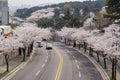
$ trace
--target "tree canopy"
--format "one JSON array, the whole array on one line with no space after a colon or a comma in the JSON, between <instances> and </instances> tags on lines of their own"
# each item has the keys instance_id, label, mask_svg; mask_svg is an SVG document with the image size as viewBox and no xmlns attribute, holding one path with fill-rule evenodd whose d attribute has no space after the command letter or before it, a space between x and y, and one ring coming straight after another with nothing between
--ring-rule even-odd
<instances>
[{"instance_id":1,"label":"tree canopy","mask_svg":"<svg viewBox=\"0 0 120 80\"><path fill-rule=\"evenodd\" d=\"M95 1L91 1L77 2L69 2L57 4L50 5L41 7L38 7L38 6L30 8L18 9L15 14L18 14L16 16L18 17L25 18L30 16L31 14L32 13L36 11L41 9L45 9L49 7L60 7L61 11L64 11L64 5L66 4L70 4L73 9L74 9L74 13L77 15L79 15L79 11L82 9L85 9L83 10L87 13L88 12L90 12L97 8L97 9L101 10L101 9L105 4L105 0L97 0ZM86 6L87 5L89 6Z\"/></svg>"},{"instance_id":2,"label":"tree canopy","mask_svg":"<svg viewBox=\"0 0 120 80\"><path fill-rule=\"evenodd\" d=\"M107 5L106 9L108 14L105 16L110 18L113 19L120 19L120 0L106 0L106 7Z\"/></svg>"}]
</instances>

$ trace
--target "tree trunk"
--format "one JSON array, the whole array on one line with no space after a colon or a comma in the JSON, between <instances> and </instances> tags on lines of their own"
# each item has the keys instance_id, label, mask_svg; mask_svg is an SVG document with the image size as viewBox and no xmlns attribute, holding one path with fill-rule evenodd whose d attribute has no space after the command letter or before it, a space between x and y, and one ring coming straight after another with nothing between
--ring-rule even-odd
<instances>
[{"instance_id":1,"label":"tree trunk","mask_svg":"<svg viewBox=\"0 0 120 80\"><path fill-rule=\"evenodd\" d=\"M104 68L107 69L106 60L106 58L104 58Z\"/></svg>"},{"instance_id":2,"label":"tree trunk","mask_svg":"<svg viewBox=\"0 0 120 80\"><path fill-rule=\"evenodd\" d=\"M104 64L104 68L107 69L106 60L106 54L104 54L103 57Z\"/></svg>"},{"instance_id":3,"label":"tree trunk","mask_svg":"<svg viewBox=\"0 0 120 80\"><path fill-rule=\"evenodd\" d=\"M76 47L76 41L74 40L73 48L74 47Z\"/></svg>"},{"instance_id":4,"label":"tree trunk","mask_svg":"<svg viewBox=\"0 0 120 80\"><path fill-rule=\"evenodd\" d=\"M117 62L118 62L116 58L116 57L112 59L112 80L116 80L116 76L117 72L116 74L117 66Z\"/></svg>"},{"instance_id":5,"label":"tree trunk","mask_svg":"<svg viewBox=\"0 0 120 80\"><path fill-rule=\"evenodd\" d=\"M31 55L32 50L31 52L31 44L29 47L29 52Z\"/></svg>"},{"instance_id":6,"label":"tree trunk","mask_svg":"<svg viewBox=\"0 0 120 80\"><path fill-rule=\"evenodd\" d=\"M116 76L117 64L117 60L115 58L115 65L114 63L115 68L114 66L115 69L114 72L115 70L114 75L115 79L113 80L116 80Z\"/></svg>"},{"instance_id":7,"label":"tree trunk","mask_svg":"<svg viewBox=\"0 0 120 80\"><path fill-rule=\"evenodd\" d=\"M65 40L65 46L66 44L66 38Z\"/></svg>"},{"instance_id":8,"label":"tree trunk","mask_svg":"<svg viewBox=\"0 0 120 80\"><path fill-rule=\"evenodd\" d=\"M99 62L100 62L99 56L99 52L97 52L98 63Z\"/></svg>"},{"instance_id":9,"label":"tree trunk","mask_svg":"<svg viewBox=\"0 0 120 80\"><path fill-rule=\"evenodd\" d=\"M32 51L34 46L34 41L32 44Z\"/></svg>"},{"instance_id":10,"label":"tree trunk","mask_svg":"<svg viewBox=\"0 0 120 80\"><path fill-rule=\"evenodd\" d=\"M80 42L79 44L79 50L80 48Z\"/></svg>"},{"instance_id":11,"label":"tree trunk","mask_svg":"<svg viewBox=\"0 0 120 80\"><path fill-rule=\"evenodd\" d=\"M115 62L113 58L112 63L112 80L114 80L115 77L114 72L115 72L114 69L115 66L114 63Z\"/></svg>"},{"instance_id":12,"label":"tree trunk","mask_svg":"<svg viewBox=\"0 0 120 80\"><path fill-rule=\"evenodd\" d=\"M9 62L8 58L9 60L9 55L7 54L3 55L5 56L6 66L6 72L9 72Z\"/></svg>"},{"instance_id":13,"label":"tree trunk","mask_svg":"<svg viewBox=\"0 0 120 80\"><path fill-rule=\"evenodd\" d=\"M27 54L29 55L27 55L29 58L30 54L30 46L28 46L28 50Z\"/></svg>"},{"instance_id":14,"label":"tree trunk","mask_svg":"<svg viewBox=\"0 0 120 80\"><path fill-rule=\"evenodd\" d=\"M84 52L86 52L86 43L84 41Z\"/></svg>"},{"instance_id":15,"label":"tree trunk","mask_svg":"<svg viewBox=\"0 0 120 80\"><path fill-rule=\"evenodd\" d=\"M23 48L23 61L26 61L26 48Z\"/></svg>"},{"instance_id":16,"label":"tree trunk","mask_svg":"<svg viewBox=\"0 0 120 80\"><path fill-rule=\"evenodd\" d=\"M21 48L19 48L19 56L21 56Z\"/></svg>"},{"instance_id":17,"label":"tree trunk","mask_svg":"<svg viewBox=\"0 0 120 80\"><path fill-rule=\"evenodd\" d=\"M33 48L33 44L31 44L30 47L30 54L32 52Z\"/></svg>"},{"instance_id":18,"label":"tree trunk","mask_svg":"<svg viewBox=\"0 0 120 80\"><path fill-rule=\"evenodd\" d=\"M93 57L93 49L90 47L89 55L92 57Z\"/></svg>"}]
</instances>

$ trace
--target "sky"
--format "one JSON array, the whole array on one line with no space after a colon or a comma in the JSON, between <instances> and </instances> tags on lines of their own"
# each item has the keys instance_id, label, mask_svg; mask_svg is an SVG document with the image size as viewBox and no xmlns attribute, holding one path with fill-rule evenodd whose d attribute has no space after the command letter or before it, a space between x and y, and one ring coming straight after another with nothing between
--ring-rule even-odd
<instances>
[{"instance_id":1,"label":"sky","mask_svg":"<svg viewBox=\"0 0 120 80\"><path fill-rule=\"evenodd\" d=\"M41 4L50 4L53 3L51 4L63 2L76 1L86 1L84 0L8 0L9 4L9 6L18 6L25 5L29 5L33 6Z\"/></svg>"}]
</instances>

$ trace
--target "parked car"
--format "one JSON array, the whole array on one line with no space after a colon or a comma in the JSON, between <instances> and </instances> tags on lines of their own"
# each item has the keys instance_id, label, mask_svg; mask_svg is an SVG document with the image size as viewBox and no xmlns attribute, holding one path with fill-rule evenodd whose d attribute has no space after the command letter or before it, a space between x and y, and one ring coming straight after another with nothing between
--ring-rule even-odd
<instances>
[{"instance_id":1,"label":"parked car","mask_svg":"<svg viewBox=\"0 0 120 80\"><path fill-rule=\"evenodd\" d=\"M38 43L38 47L43 47L43 45L41 41L36 42Z\"/></svg>"},{"instance_id":2,"label":"parked car","mask_svg":"<svg viewBox=\"0 0 120 80\"><path fill-rule=\"evenodd\" d=\"M51 43L47 43L46 45L46 49L52 49L52 44Z\"/></svg>"}]
</instances>

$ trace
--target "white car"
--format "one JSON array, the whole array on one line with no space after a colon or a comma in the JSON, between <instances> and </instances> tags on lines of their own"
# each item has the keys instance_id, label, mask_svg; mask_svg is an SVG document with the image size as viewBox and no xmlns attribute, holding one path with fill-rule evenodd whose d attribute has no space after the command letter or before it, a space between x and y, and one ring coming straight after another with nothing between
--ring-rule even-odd
<instances>
[{"instance_id":1,"label":"white car","mask_svg":"<svg viewBox=\"0 0 120 80\"><path fill-rule=\"evenodd\" d=\"M51 43L47 43L46 45L46 49L52 49L52 44Z\"/></svg>"}]
</instances>

